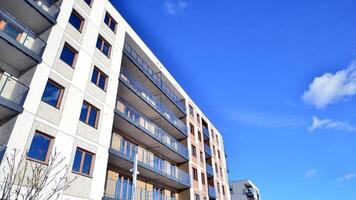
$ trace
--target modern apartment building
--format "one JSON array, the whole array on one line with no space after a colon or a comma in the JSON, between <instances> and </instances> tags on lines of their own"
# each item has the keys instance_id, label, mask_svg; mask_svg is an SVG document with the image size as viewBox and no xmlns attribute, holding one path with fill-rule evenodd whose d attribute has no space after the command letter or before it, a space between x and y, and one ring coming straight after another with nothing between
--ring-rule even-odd
<instances>
[{"instance_id":1,"label":"modern apartment building","mask_svg":"<svg viewBox=\"0 0 356 200\"><path fill-rule=\"evenodd\" d=\"M261 200L259 189L249 180L242 180L238 181L232 181L230 184L230 186L231 200Z\"/></svg>"},{"instance_id":2,"label":"modern apartment building","mask_svg":"<svg viewBox=\"0 0 356 200\"><path fill-rule=\"evenodd\" d=\"M149 49L108 0L14 0L0 0L0 159L5 153L17 149L25 153L28 162L36 162L45 165L55 149L61 153L69 167L68 177L78 177L74 183L60 195L65 199L132 199L132 176L130 170L137 154L139 174L137 178L136 199L141 200L177 199L181 200L216 199L221 200L230 199L226 161L226 156L224 150L223 137L162 64Z\"/></svg>"}]
</instances>

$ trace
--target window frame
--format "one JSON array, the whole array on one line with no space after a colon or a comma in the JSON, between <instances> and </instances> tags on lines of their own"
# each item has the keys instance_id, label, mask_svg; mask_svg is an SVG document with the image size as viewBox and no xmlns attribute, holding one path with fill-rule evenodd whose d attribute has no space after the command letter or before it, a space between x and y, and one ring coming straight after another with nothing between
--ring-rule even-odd
<instances>
[{"instance_id":1,"label":"window frame","mask_svg":"<svg viewBox=\"0 0 356 200\"><path fill-rule=\"evenodd\" d=\"M205 175L202 171L201 173L202 185L205 185L206 183L205 179Z\"/></svg>"},{"instance_id":2,"label":"window frame","mask_svg":"<svg viewBox=\"0 0 356 200\"><path fill-rule=\"evenodd\" d=\"M41 131L37 130L35 130L34 134L33 134L29 149L28 148L28 152L26 154L26 159L31 161L36 162L43 164L48 165L49 160L51 153L52 155L52 150L54 142L54 137ZM33 139L36 134L42 135L43 136L51 140L48 146L48 150L46 154L45 160L44 161L36 159L36 158L29 157L29 151L32 145Z\"/></svg>"},{"instance_id":3,"label":"window frame","mask_svg":"<svg viewBox=\"0 0 356 200\"><path fill-rule=\"evenodd\" d=\"M80 13L73 8L71 14L71 15L73 14L80 19L81 23L80 22L80 26L78 30L70 21L70 17L68 21L71 26L72 26L81 33L82 33L82 32L84 25L85 21L84 17L81 16Z\"/></svg>"},{"instance_id":4,"label":"window frame","mask_svg":"<svg viewBox=\"0 0 356 200\"><path fill-rule=\"evenodd\" d=\"M46 84L45 89L42 95L41 101L57 109L60 109L61 104L63 99L64 93L65 88L61 85L52 79L49 78ZM46 91L46 87L48 83L49 82L55 86L56 87L60 89L60 93L58 97L56 105L54 106L50 104L49 103L42 100L45 92Z\"/></svg>"},{"instance_id":5,"label":"window frame","mask_svg":"<svg viewBox=\"0 0 356 200\"><path fill-rule=\"evenodd\" d=\"M90 5L87 1L87 0L83 0L91 9L93 2L93 0L89 0L90 1Z\"/></svg>"},{"instance_id":6,"label":"window frame","mask_svg":"<svg viewBox=\"0 0 356 200\"><path fill-rule=\"evenodd\" d=\"M62 48L62 49L61 53L59 57L61 61L65 63L67 65L73 68L74 70L77 60L78 54L79 52L67 42L65 42ZM74 57L71 63L72 64L69 64L61 58L62 56L63 50L65 47L69 49L73 54L74 52Z\"/></svg>"},{"instance_id":7,"label":"window frame","mask_svg":"<svg viewBox=\"0 0 356 200\"><path fill-rule=\"evenodd\" d=\"M196 168L192 167L193 171L193 179L194 181L198 181L198 172Z\"/></svg>"},{"instance_id":8,"label":"window frame","mask_svg":"<svg viewBox=\"0 0 356 200\"><path fill-rule=\"evenodd\" d=\"M99 34L98 38L97 39L97 43L99 39L100 38L102 42L101 41L101 45L100 49L99 49L96 44L96 48L103 54L110 59L111 55L112 46L103 36ZM108 55L105 54L103 50L104 48L104 44L107 44L108 48Z\"/></svg>"},{"instance_id":9,"label":"window frame","mask_svg":"<svg viewBox=\"0 0 356 200\"><path fill-rule=\"evenodd\" d=\"M85 122L80 119L78 120L96 129L98 128L98 125L100 113L100 109L99 109L90 103L84 100L82 106L83 109L83 104L86 104L88 108L86 115L86 117ZM97 112L97 113L94 126L91 125L87 122L89 122L90 114L91 109L95 109Z\"/></svg>"},{"instance_id":10,"label":"window frame","mask_svg":"<svg viewBox=\"0 0 356 200\"><path fill-rule=\"evenodd\" d=\"M105 23L108 27L111 31L112 30L115 34L116 33L118 24L117 22L107 10L104 17L104 25ZM111 23L115 23L113 24L115 25L114 30L110 28ZM107 16L109 20L108 23L109 24L106 24L105 20L105 19Z\"/></svg>"},{"instance_id":11,"label":"window frame","mask_svg":"<svg viewBox=\"0 0 356 200\"><path fill-rule=\"evenodd\" d=\"M195 129L193 124L191 123L189 123L190 134L194 135L195 137Z\"/></svg>"},{"instance_id":12,"label":"window frame","mask_svg":"<svg viewBox=\"0 0 356 200\"><path fill-rule=\"evenodd\" d=\"M197 155L197 147L196 149L195 145L192 144L191 146L192 148L192 157L193 155L196 159Z\"/></svg>"},{"instance_id":13,"label":"window frame","mask_svg":"<svg viewBox=\"0 0 356 200\"><path fill-rule=\"evenodd\" d=\"M95 154L91 152L80 147L78 147L75 149L74 156L72 166L72 173L78 174L79 175L88 177L92 177L94 164L95 160ZM91 162L89 172L89 174L82 173L83 167L85 156L86 153L90 155L91 155ZM78 172L73 169L75 158L75 157L77 150L81 151L81 159L80 163L79 170Z\"/></svg>"},{"instance_id":14,"label":"window frame","mask_svg":"<svg viewBox=\"0 0 356 200\"><path fill-rule=\"evenodd\" d=\"M100 67L94 66L92 73L92 76L90 81L95 85L99 88L106 92L107 91L108 79L108 75L105 73L100 69L98 68ZM101 88L100 85L99 87L100 77L102 74L105 79L105 83L104 88ZM93 75L95 70L99 73L98 74L97 78L96 83L93 83L92 80Z\"/></svg>"}]
</instances>

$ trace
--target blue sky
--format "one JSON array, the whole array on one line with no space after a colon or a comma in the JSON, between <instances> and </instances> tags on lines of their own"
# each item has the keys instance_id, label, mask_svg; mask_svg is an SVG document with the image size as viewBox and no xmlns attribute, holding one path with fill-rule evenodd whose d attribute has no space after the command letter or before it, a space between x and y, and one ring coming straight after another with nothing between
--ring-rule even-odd
<instances>
[{"instance_id":1,"label":"blue sky","mask_svg":"<svg viewBox=\"0 0 356 200\"><path fill-rule=\"evenodd\" d=\"M230 180L249 178L260 187L263 200L333 200L337 199L356 200L356 111L356 71L353 62L356 58L356 0L274 1L251 1L229 0L214 1L174 0L117 0L117 8L125 18L221 132L224 137L230 171Z\"/></svg>"}]
</instances>

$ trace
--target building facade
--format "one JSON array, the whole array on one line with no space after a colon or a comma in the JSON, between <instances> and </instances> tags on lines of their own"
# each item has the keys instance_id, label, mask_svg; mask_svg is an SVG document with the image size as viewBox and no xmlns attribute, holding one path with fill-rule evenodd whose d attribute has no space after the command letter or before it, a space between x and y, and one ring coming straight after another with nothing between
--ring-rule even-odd
<instances>
[{"instance_id":1,"label":"building facade","mask_svg":"<svg viewBox=\"0 0 356 200\"><path fill-rule=\"evenodd\" d=\"M232 181L230 184L230 188L231 200L261 200L259 189L249 180L242 180L238 181Z\"/></svg>"},{"instance_id":2,"label":"building facade","mask_svg":"<svg viewBox=\"0 0 356 200\"><path fill-rule=\"evenodd\" d=\"M141 200L160 199L217 199L221 200L230 199L226 161L222 136L209 120L118 12L108 0L16 0L1 0L0 6L0 157L16 148L26 155L27 161L46 164L50 155L57 150L65 159L65 163L70 166L69 177L77 177L76 181L60 195L65 199L132 199L132 178L130 170L137 155L139 174L137 178L136 199Z\"/></svg>"}]
</instances>

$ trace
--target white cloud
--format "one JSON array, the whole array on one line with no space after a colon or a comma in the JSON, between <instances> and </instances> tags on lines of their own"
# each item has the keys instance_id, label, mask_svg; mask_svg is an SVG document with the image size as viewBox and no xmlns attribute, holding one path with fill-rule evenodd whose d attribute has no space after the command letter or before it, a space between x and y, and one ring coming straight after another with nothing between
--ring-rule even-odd
<instances>
[{"instance_id":1,"label":"white cloud","mask_svg":"<svg viewBox=\"0 0 356 200\"><path fill-rule=\"evenodd\" d=\"M166 12L170 15L176 15L184 11L188 4L186 0L165 0L164 3L164 7Z\"/></svg>"},{"instance_id":2,"label":"white cloud","mask_svg":"<svg viewBox=\"0 0 356 200\"><path fill-rule=\"evenodd\" d=\"M306 178L310 178L316 176L317 172L318 171L314 169L310 169L306 171L304 177Z\"/></svg>"},{"instance_id":3,"label":"white cloud","mask_svg":"<svg viewBox=\"0 0 356 200\"><path fill-rule=\"evenodd\" d=\"M350 174L347 174L343 176L338 178L338 181L348 181L354 179L356 176L356 174L352 173L348 173Z\"/></svg>"},{"instance_id":4,"label":"white cloud","mask_svg":"<svg viewBox=\"0 0 356 200\"><path fill-rule=\"evenodd\" d=\"M324 108L329 104L338 102L338 101L356 94L356 63L354 60L348 68L338 71L334 74L330 73L326 73L321 76L314 78L313 82L309 86L308 91L305 91L302 98L304 102L312 105L318 108Z\"/></svg>"},{"instance_id":5,"label":"white cloud","mask_svg":"<svg viewBox=\"0 0 356 200\"><path fill-rule=\"evenodd\" d=\"M356 129L347 122L337 121L333 121L330 119L319 119L318 117L314 116L312 121L313 121L311 126L307 128L311 131L311 132L317 129L323 129L323 128L332 130L349 131L353 131Z\"/></svg>"}]
</instances>

